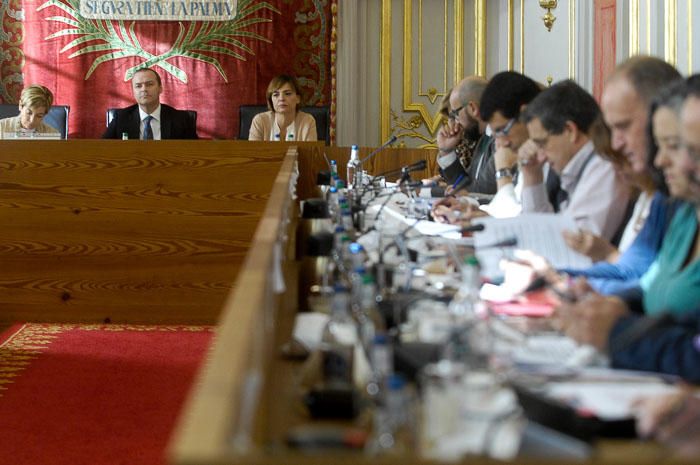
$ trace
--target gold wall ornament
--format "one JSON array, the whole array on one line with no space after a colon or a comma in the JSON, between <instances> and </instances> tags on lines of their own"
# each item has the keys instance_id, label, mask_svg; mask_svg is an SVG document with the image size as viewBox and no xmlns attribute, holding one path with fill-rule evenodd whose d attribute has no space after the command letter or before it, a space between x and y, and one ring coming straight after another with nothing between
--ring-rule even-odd
<instances>
[{"instance_id":1,"label":"gold wall ornament","mask_svg":"<svg viewBox=\"0 0 700 465\"><path fill-rule=\"evenodd\" d=\"M410 141L410 146L420 148L437 148L436 139L428 136L418 130L425 124L423 118L419 115L412 116L407 118L398 113L394 109L390 109L390 116L392 121L390 129L390 134L395 135L399 141L399 147L407 147L406 140Z\"/></svg>"},{"instance_id":2,"label":"gold wall ornament","mask_svg":"<svg viewBox=\"0 0 700 465\"><path fill-rule=\"evenodd\" d=\"M438 93L438 90L434 87L430 87L427 91L427 96L432 105L433 104L434 104L439 94L441 96L445 94L442 94Z\"/></svg>"},{"instance_id":3,"label":"gold wall ornament","mask_svg":"<svg viewBox=\"0 0 700 465\"><path fill-rule=\"evenodd\" d=\"M380 99L379 111L380 135L383 140L392 135L396 135L406 141L408 146L435 147L435 136L444 122L444 118L437 107L441 97L447 94L453 83L459 82L465 75L473 74L486 75L486 0L473 0L469 3L462 0L381 0L382 13L380 39L379 95ZM465 10L471 2L473 8L474 24L467 24ZM434 65L436 54L442 58L438 65ZM438 16L436 7L442 5L442 13ZM473 59L467 47L473 45ZM429 7L432 15L422 14ZM414 120L416 113L420 120ZM429 16L433 20L425 21ZM391 79L397 73L399 77Z\"/></svg>"},{"instance_id":4,"label":"gold wall ornament","mask_svg":"<svg viewBox=\"0 0 700 465\"><path fill-rule=\"evenodd\" d=\"M556 21L556 17L552 14L551 10L556 9L557 5L557 0L539 0L539 4L541 8L548 10L542 18L545 26L550 33L554 23Z\"/></svg>"}]
</instances>

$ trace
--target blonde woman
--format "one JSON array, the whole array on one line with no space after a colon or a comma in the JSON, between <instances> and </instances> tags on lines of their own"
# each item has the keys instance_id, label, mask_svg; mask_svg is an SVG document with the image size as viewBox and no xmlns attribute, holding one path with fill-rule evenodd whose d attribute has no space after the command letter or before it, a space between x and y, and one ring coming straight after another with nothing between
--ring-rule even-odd
<instances>
[{"instance_id":1,"label":"blonde woman","mask_svg":"<svg viewBox=\"0 0 700 465\"><path fill-rule=\"evenodd\" d=\"M6 139L15 137L17 135L44 134L48 133L53 134L59 134L58 130L43 122L44 117L46 116L53 102L53 95L49 89L40 85L32 85L23 90L20 97L19 108L20 112L19 116L7 118L0 120L0 139Z\"/></svg>"},{"instance_id":2,"label":"blonde woman","mask_svg":"<svg viewBox=\"0 0 700 465\"><path fill-rule=\"evenodd\" d=\"M253 119L249 135L249 140L254 141L317 141L316 121L312 115L299 111L301 104L300 88L297 81L294 77L286 75L280 75L273 78L267 87L266 98L268 107L270 111L258 114Z\"/></svg>"}]
</instances>

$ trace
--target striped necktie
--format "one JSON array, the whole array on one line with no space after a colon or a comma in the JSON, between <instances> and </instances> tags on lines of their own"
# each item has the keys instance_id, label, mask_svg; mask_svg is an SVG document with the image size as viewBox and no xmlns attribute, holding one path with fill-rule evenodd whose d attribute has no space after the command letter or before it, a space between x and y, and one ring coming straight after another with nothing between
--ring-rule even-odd
<instances>
[{"instance_id":1,"label":"striped necktie","mask_svg":"<svg viewBox=\"0 0 700 465\"><path fill-rule=\"evenodd\" d=\"M150 115L148 115L144 120L143 140L153 140L153 134L151 126L151 120L154 118Z\"/></svg>"}]
</instances>

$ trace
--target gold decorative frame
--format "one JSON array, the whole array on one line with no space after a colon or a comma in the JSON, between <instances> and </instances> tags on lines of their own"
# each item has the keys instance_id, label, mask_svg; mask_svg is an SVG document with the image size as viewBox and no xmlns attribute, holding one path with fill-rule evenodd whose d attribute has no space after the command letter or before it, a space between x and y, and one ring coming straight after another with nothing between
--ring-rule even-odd
<instances>
[{"instance_id":1,"label":"gold decorative frame","mask_svg":"<svg viewBox=\"0 0 700 465\"><path fill-rule=\"evenodd\" d=\"M575 60L576 40L576 0L569 0L568 5L568 74L570 79L575 79L576 75L576 64ZM514 23L513 0L509 0L507 12L508 20L508 46L507 50L508 58L508 69L513 69L514 65L514 48L513 38L515 34L514 27ZM525 74L525 47L524 4L525 0L520 0L520 61L519 72Z\"/></svg>"},{"instance_id":2,"label":"gold decorative frame","mask_svg":"<svg viewBox=\"0 0 700 465\"><path fill-rule=\"evenodd\" d=\"M664 0L664 59L672 65L677 65L678 59L677 37L678 23L678 7L677 0ZM629 23L629 56L640 54L640 0L630 0L629 4L630 8ZM646 16L645 20L646 26L646 53L652 54L651 45L651 0L645 0ZM692 0L688 0L688 54L689 72L692 72Z\"/></svg>"},{"instance_id":3,"label":"gold decorative frame","mask_svg":"<svg viewBox=\"0 0 700 465\"><path fill-rule=\"evenodd\" d=\"M513 6L514 0L508 0L507 7L507 19L508 23L507 34L507 48L508 70L512 70L514 66L514 17Z\"/></svg>"},{"instance_id":4,"label":"gold decorative frame","mask_svg":"<svg viewBox=\"0 0 700 465\"><path fill-rule=\"evenodd\" d=\"M380 67L380 136L383 141L391 134L391 98L392 26L391 22L392 12L392 0L382 0ZM403 69L403 81L402 110L417 112L430 133L434 134L443 120L439 112L432 116L424 103L412 101L412 55L409 51L413 42L412 29L412 20L413 4L412 0L404 0ZM475 19L474 36L474 73L484 76L486 72L486 0L474 0L474 15ZM463 78L464 52L464 15L463 0L453 0L454 12L454 33L455 39L454 54L453 81ZM426 96L433 102L440 95L444 95L447 90L447 59L445 59L444 82L445 90L441 93L434 89L426 94L422 93L422 70L419 70L419 95ZM419 46L419 60L422 60L422 46ZM419 26L419 34L422 34L422 22ZM445 0L445 11L447 12L447 0ZM445 13L445 23L447 23L447 13ZM422 8L421 2L418 8ZM447 30L445 38L447 42Z\"/></svg>"},{"instance_id":5,"label":"gold decorative frame","mask_svg":"<svg viewBox=\"0 0 700 465\"><path fill-rule=\"evenodd\" d=\"M475 67L475 74L482 76L486 76L486 27L487 21L486 0L474 0L475 16L475 38L474 45Z\"/></svg>"},{"instance_id":6,"label":"gold decorative frame","mask_svg":"<svg viewBox=\"0 0 700 465\"><path fill-rule=\"evenodd\" d=\"M569 0L568 5L568 19L569 23L568 28L569 37L568 46L568 74L570 79L575 79L576 64L574 60L576 45L576 22L575 20L576 0Z\"/></svg>"},{"instance_id":7,"label":"gold decorative frame","mask_svg":"<svg viewBox=\"0 0 700 465\"><path fill-rule=\"evenodd\" d=\"M391 0L382 0L382 17L381 36L380 40L381 44L380 57L380 128L381 140L386 140L390 132L390 108L391 94L390 90L391 74L391 13L392 9Z\"/></svg>"},{"instance_id":8,"label":"gold decorative frame","mask_svg":"<svg viewBox=\"0 0 700 465\"><path fill-rule=\"evenodd\" d=\"M665 0L664 5L665 30L664 57L667 62L675 66L677 62L677 0Z\"/></svg>"},{"instance_id":9,"label":"gold decorative frame","mask_svg":"<svg viewBox=\"0 0 700 465\"><path fill-rule=\"evenodd\" d=\"M640 49L639 44L639 26L640 22L639 11L639 0L630 0L629 7L630 5L629 24L629 55L631 56L639 54Z\"/></svg>"},{"instance_id":10,"label":"gold decorative frame","mask_svg":"<svg viewBox=\"0 0 700 465\"><path fill-rule=\"evenodd\" d=\"M430 114L428 109L424 103L412 101L413 86L412 79L412 71L413 59L411 51L413 42L412 23L413 19L413 0L404 0L403 67L403 111L418 111L429 132L433 134L441 124L442 118L438 111L434 116ZM443 59L443 92L434 92L432 96L422 92L422 57L423 53L422 36L422 0L419 0L418 29L419 40L418 53L419 64L418 75L418 96L427 96L433 104L438 95L445 95L448 89L447 84L447 58ZM455 28L454 36L460 37L463 31L461 26L462 22L459 28ZM447 24L447 0L444 0L445 12L445 24ZM444 34L445 46L447 43L447 31L445 28ZM455 74L453 82L459 78ZM382 137L383 141L388 135Z\"/></svg>"}]
</instances>

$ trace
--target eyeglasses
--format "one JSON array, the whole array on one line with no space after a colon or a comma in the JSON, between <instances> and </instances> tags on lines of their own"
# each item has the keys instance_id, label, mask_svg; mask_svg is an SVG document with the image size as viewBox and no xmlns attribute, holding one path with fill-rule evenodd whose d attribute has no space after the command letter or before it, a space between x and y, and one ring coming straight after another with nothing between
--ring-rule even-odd
<instances>
[{"instance_id":1,"label":"eyeglasses","mask_svg":"<svg viewBox=\"0 0 700 465\"><path fill-rule=\"evenodd\" d=\"M466 104L465 104L456 109L452 110L448 113L448 117L450 120L454 120L457 119L458 115L461 111L464 107L465 109Z\"/></svg>"},{"instance_id":2,"label":"eyeglasses","mask_svg":"<svg viewBox=\"0 0 700 465\"><path fill-rule=\"evenodd\" d=\"M538 148L543 149L545 148L552 134L548 134L547 136L541 139L532 139L532 141L536 144Z\"/></svg>"},{"instance_id":3,"label":"eyeglasses","mask_svg":"<svg viewBox=\"0 0 700 465\"><path fill-rule=\"evenodd\" d=\"M493 136L496 137L506 137L514 125L516 121L516 118L511 118L506 124L505 126L499 129L493 131Z\"/></svg>"}]
</instances>

